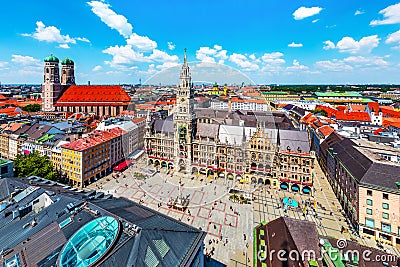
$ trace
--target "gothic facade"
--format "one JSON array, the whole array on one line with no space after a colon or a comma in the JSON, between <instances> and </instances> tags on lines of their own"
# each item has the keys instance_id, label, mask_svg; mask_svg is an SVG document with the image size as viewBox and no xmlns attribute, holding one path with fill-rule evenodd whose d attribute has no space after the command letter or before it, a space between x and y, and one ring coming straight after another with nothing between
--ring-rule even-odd
<instances>
[{"instance_id":1,"label":"gothic facade","mask_svg":"<svg viewBox=\"0 0 400 267\"><path fill-rule=\"evenodd\" d=\"M184 61L180 75L180 83L176 93L177 102L174 113L165 118L157 118L149 113L146 122L145 144L144 148L147 154L147 164L166 172L176 172L200 179L225 179L232 180L238 183L255 183L268 185L274 188L279 188L311 194L313 185L312 172L315 158L309 147L307 133L296 130L282 130L275 128L274 116L261 113L256 117L254 112L228 111L218 111L194 109L194 94L192 86L190 70L187 62L185 50Z\"/></svg>"}]
</instances>

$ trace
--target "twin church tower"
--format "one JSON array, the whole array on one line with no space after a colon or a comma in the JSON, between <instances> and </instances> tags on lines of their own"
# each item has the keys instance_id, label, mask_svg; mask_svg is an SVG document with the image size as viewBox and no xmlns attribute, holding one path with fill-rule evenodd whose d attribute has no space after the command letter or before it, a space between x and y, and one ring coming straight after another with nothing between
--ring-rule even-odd
<instances>
[{"instance_id":1,"label":"twin church tower","mask_svg":"<svg viewBox=\"0 0 400 267\"><path fill-rule=\"evenodd\" d=\"M64 59L61 63L62 67L61 72L61 79L60 81L59 66L59 60L56 56L50 55L44 59L45 64L44 69L44 80L42 86L42 111L54 111L54 105L68 85L75 85L74 68L74 61L68 58Z\"/></svg>"}]
</instances>

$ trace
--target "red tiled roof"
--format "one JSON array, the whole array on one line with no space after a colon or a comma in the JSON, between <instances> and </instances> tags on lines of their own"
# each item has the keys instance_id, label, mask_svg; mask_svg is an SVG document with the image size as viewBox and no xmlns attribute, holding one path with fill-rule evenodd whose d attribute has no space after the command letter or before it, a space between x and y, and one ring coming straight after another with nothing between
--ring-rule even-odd
<instances>
[{"instance_id":1,"label":"red tiled roof","mask_svg":"<svg viewBox=\"0 0 400 267\"><path fill-rule=\"evenodd\" d=\"M400 121L398 122L391 122L390 125L387 126L390 126L400 129Z\"/></svg>"},{"instance_id":2,"label":"red tiled roof","mask_svg":"<svg viewBox=\"0 0 400 267\"><path fill-rule=\"evenodd\" d=\"M375 135L379 135L378 134L385 131L385 129L383 128L377 128L379 129L375 130L373 134Z\"/></svg>"},{"instance_id":3,"label":"red tiled roof","mask_svg":"<svg viewBox=\"0 0 400 267\"><path fill-rule=\"evenodd\" d=\"M0 101L4 101L8 99L4 96L5 95L0 94Z\"/></svg>"},{"instance_id":4,"label":"red tiled roof","mask_svg":"<svg viewBox=\"0 0 400 267\"><path fill-rule=\"evenodd\" d=\"M102 105L113 106L128 105L131 99L130 97L121 86L96 85L92 86L88 85L72 85L67 89L57 101L56 106L73 106L77 105L86 106L104 106Z\"/></svg>"},{"instance_id":5,"label":"red tiled roof","mask_svg":"<svg viewBox=\"0 0 400 267\"><path fill-rule=\"evenodd\" d=\"M322 136L323 134L326 138L328 136L335 131L334 129L327 125L325 125L317 129L321 132Z\"/></svg>"},{"instance_id":6,"label":"red tiled roof","mask_svg":"<svg viewBox=\"0 0 400 267\"><path fill-rule=\"evenodd\" d=\"M5 114L11 117L23 114L27 114L27 112L21 110L21 112L16 111L21 109L17 107L9 107L7 108L0 109L0 114Z\"/></svg>"},{"instance_id":7,"label":"red tiled roof","mask_svg":"<svg viewBox=\"0 0 400 267\"><path fill-rule=\"evenodd\" d=\"M357 121L370 122L370 118L368 113L366 112L350 112L336 111L334 115L337 120L346 121Z\"/></svg>"},{"instance_id":8,"label":"red tiled roof","mask_svg":"<svg viewBox=\"0 0 400 267\"><path fill-rule=\"evenodd\" d=\"M138 124L144 121L145 120L147 119L144 117L140 117L142 118L134 118L132 121L133 123Z\"/></svg>"},{"instance_id":9,"label":"red tiled roof","mask_svg":"<svg viewBox=\"0 0 400 267\"><path fill-rule=\"evenodd\" d=\"M399 111L395 111L392 106L391 108L388 107L383 107L381 108L382 114L385 117L389 117L400 118L400 113Z\"/></svg>"},{"instance_id":10,"label":"red tiled roof","mask_svg":"<svg viewBox=\"0 0 400 267\"><path fill-rule=\"evenodd\" d=\"M303 116L300 120L301 123L304 123L309 124L315 121L316 119L317 121L317 117L314 114L310 112L310 113L307 114Z\"/></svg>"},{"instance_id":11,"label":"red tiled roof","mask_svg":"<svg viewBox=\"0 0 400 267\"><path fill-rule=\"evenodd\" d=\"M394 125L398 123L400 123L400 118L383 118L382 123L382 124L384 127L388 127L392 125Z\"/></svg>"},{"instance_id":12,"label":"red tiled roof","mask_svg":"<svg viewBox=\"0 0 400 267\"><path fill-rule=\"evenodd\" d=\"M365 107L367 106L363 105L350 104L350 107L352 111L358 111L360 112L365 111Z\"/></svg>"},{"instance_id":13,"label":"red tiled roof","mask_svg":"<svg viewBox=\"0 0 400 267\"><path fill-rule=\"evenodd\" d=\"M79 139L76 140L67 144L62 145L61 147L67 149L78 151L82 151L94 146L104 143L121 135L127 133L126 131L118 127L114 127L116 128L112 128L105 131L100 131L100 130L92 132L88 137Z\"/></svg>"},{"instance_id":14,"label":"red tiled roof","mask_svg":"<svg viewBox=\"0 0 400 267\"><path fill-rule=\"evenodd\" d=\"M376 102L369 102L367 105L370 111L374 112L378 112L379 110L379 104Z\"/></svg>"}]
</instances>

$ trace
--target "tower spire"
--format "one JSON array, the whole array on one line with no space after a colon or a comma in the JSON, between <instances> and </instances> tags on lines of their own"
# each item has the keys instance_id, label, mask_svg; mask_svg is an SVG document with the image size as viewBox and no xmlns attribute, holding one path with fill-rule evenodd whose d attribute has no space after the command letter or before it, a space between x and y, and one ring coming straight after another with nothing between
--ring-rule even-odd
<instances>
[{"instance_id":1,"label":"tower spire","mask_svg":"<svg viewBox=\"0 0 400 267\"><path fill-rule=\"evenodd\" d=\"M186 52L186 48L184 48L184 64L187 64L187 59Z\"/></svg>"}]
</instances>

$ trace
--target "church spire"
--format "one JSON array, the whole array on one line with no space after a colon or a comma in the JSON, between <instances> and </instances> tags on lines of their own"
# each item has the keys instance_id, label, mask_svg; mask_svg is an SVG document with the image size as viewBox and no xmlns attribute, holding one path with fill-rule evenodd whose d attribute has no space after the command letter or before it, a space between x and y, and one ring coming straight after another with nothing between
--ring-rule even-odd
<instances>
[{"instance_id":1,"label":"church spire","mask_svg":"<svg viewBox=\"0 0 400 267\"><path fill-rule=\"evenodd\" d=\"M187 59L186 52L186 48L184 48L184 64L187 64Z\"/></svg>"}]
</instances>

